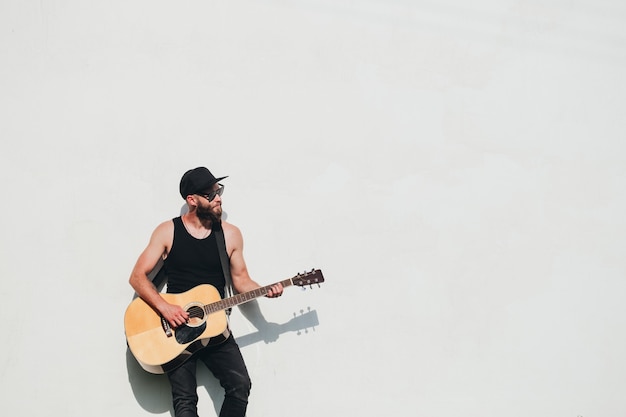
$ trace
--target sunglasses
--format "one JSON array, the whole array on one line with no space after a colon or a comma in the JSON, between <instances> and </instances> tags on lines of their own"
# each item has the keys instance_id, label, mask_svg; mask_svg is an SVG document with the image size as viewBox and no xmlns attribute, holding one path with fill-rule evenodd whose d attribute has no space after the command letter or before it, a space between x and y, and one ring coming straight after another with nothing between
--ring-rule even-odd
<instances>
[{"instance_id":1,"label":"sunglasses","mask_svg":"<svg viewBox=\"0 0 626 417\"><path fill-rule=\"evenodd\" d=\"M214 191L211 192L206 194L197 194L205 198L210 202L214 200L216 196L222 196L222 195L224 191L224 186L221 184L219 184L220 187Z\"/></svg>"}]
</instances>

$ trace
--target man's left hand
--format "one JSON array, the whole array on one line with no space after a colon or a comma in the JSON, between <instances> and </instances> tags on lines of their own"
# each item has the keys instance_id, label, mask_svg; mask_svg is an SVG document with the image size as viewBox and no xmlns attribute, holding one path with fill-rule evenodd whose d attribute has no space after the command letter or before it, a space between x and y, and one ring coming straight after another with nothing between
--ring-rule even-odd
<instances>
[{"instance_id":1,"label":"man's left hand","mask_svg":"<svg viewBox=\"0 0 626 417\"><path fill-rule=\"evenodd\" d=\"M281 296L283 292L283 288L282 284L278 283L271 286L267 293L266 297L271 298L276 298Z\"/></svg>"}]
</instances>

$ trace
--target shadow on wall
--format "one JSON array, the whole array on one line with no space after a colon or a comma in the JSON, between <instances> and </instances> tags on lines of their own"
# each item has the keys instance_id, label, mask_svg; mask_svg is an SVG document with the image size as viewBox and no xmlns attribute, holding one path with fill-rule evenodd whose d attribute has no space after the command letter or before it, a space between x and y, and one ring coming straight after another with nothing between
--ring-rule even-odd
<instances>
[{"instance_id":1,"label":"shadow on wall","mask_svg":"<svg viewBox=\"0 0 626 417\"><path fill-rule=\"evenodd\" d=\"M301 309L298 314L294 312L294 317L286 323L280 324L266 321L256 300L252 300L238 307L242 314L257 330L251 333L236 338L237 342L241 348L260 342L271 343L279 339L280 335L289 332L295 332L300 336L319 325L317 312L309 307L305 310ZM144 370L127 347L126 358L128 379L138 403L147 411L153 413L162 413L168 410L173 416L170 388L166 375L160 374L152 374ZM218 414L223 398L223 390L211 373L203 366L199 366L197 374L198 386L204 386L214 405ZM149 276L152 281L160 292L166 283L166 276L160 262ZM138 295L134 294L133 299Z\"/></svg>"},{"instance_id":2,"label":"shadow on wall","mask_svg":"<svg viewBox=\"0 0 626 417\"><path fill-rule=\"evenodd\" d=\"M266 321L262 315L257 301L254 300L238 307L242 313L255 327L257 331L236 338L237 342L241 348L260 342L271 343L279 339L280 335L289 332L295 332L299 335L307 333L309 329L314 329L319 323L317 312L309 308L305 311L301 309L300 314L294 313L294 317L286 323L279 324ZM172 415L171 396L169 383L165 374L152 374L144 370L136 360L128 348L126 356L128 379L136 399L142 408L151 413L159 414L169 410ZM198 386L204 386L214 405L216 414L219 412L223 398L223 390L211 373L203 366L199 366L197 374Z\"/></svg>"}]
</instances>

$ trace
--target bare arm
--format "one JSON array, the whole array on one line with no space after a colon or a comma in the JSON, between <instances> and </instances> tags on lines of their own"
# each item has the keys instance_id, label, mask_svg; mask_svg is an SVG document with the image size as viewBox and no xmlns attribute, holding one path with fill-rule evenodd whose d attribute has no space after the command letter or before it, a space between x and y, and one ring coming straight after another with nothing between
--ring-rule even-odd
<instances>
[{"instance_id":1,"label":"bare arm","mask_svg":"<svg viewBox=\"0 0 626 417\"><path fill-rule=\"evenodd\" d=\"M222 222L223 226L227 249L230 259L230 266L232 279L234 288L240 293L250 291L260 287L258 283L251 279L247 269L243 254L243 238L239 229L235 226L226 222ZM281 295L283 291L282 285L278 284L272 286L268 292L267 297L273 298Z\"/></svg>"},{"instance_id":2,"label":"bare arm","mask_svg":"<svg viewBox=\"0 0 626 417\"><path fill-rule=\"evenodd\" d=\"M156 311L162 315L174 328L188 321L188 313L179 306L169 303L161 296L148 277L148 274L152 271L159 261L169 250L173 237L173 224L170 220L159 225L153 233L147 246L139 257L131 274L129 281L130 284L139 296Z\"/></svg>"}]
</instances>

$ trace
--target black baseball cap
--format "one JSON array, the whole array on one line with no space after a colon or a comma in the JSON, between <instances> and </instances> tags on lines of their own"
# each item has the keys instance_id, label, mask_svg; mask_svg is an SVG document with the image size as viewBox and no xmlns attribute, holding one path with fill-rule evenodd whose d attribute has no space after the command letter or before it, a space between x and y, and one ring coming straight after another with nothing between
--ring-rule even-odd
<instances>
[{"instance_id":1,"label":"black baseball cap","mask_svg":"<svg viewBox=\"0 0 626 417\"><path fill-rule=\"evenodd\" d=\"M214 184L228 177L226 176L217 178L205 167L197 167L186 172L182 177L180 183L180 194L184 200L189 195L210 190Z\"/></svg>"}]
</instances>

